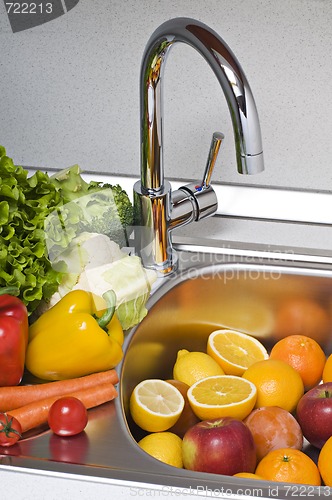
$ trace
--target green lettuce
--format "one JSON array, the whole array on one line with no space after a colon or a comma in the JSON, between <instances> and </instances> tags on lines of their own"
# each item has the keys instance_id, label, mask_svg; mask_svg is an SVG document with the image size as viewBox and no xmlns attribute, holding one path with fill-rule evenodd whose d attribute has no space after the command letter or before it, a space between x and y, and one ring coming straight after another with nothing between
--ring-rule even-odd
<instances>
[{"instance_id":1,"label":"green lettuce","mask_svg":"<svg viewBox=\"0 0 332 500\"><path fill-rule=\"evenodd\" d=\"M126 228L132 224L132 206L127 194L120 187L93 181L88 183L83 180L79 166L75 165L52 176L39 170L29 177L29 172L22 167L15 165L12 159L6 155L6 149L0 145L0 287L13 286L17 288L18 295L25 304L30 316L43 303L50 303L51 299L70 272L65 259L59 258L77 237L86 231L104 234L108 239L126 242Z\"/></svg>"},{"instance_id":2,"label":"green lettuce","mask_svg":"<svg viewBox=\"0 0 332 500\"><path fill-rule=\"evenodd\" d=\"M20 166L16 166L11 158L7 157L5 148L0 145L0 283L0 287L13 286L18 289L18 294L27 307L29 314L35 309L43 298L48 300L57 289L62 278L62 268L54 269L48 257L45 244L44 227L45 217L57 207L62 204L61 196L59 192L51 182L47 174L40 171L29 177L27 171Z\"/></svg>"}]
</instances>

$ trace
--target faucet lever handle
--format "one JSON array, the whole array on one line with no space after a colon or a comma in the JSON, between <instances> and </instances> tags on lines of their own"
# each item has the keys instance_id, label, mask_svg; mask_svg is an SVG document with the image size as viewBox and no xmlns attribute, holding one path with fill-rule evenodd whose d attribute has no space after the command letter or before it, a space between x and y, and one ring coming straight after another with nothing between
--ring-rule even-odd
<instances>
[{"instance_id":1,"label":"faucet lever handle","mask_svg":"<svg viewBox=\"0 0 332 500\"><path fill-rule=\"evenodd\" d=\"M220 132L214 132L212 138L208 158L203 177L202 186L203 189L208 187L210 184L211 177L217 158L221 145L224 139L224 135Z\"/></svg>"}]
</instances>

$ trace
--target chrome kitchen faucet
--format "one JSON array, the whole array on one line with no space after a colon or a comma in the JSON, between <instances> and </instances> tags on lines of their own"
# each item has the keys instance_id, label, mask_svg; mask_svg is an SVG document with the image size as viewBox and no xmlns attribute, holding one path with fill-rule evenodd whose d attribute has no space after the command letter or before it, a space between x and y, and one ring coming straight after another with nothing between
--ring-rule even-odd
<instances>
[{"instance_id":1,"label":"chrome kitchen faucet","mask_svg":"<svg viewBox=\"0 0 332 500\"><path fill-rule=\"evenodd\" d=\"M163 71L169 50L176 42L183 42L195 48L208 63L218 79L228 104L234 131L238 172L245 174L255 174L264 170L262 146L260 127L255 101L244 73L238 61L230 49L220 36L201 22L188 18L175 18L164 23L153 33L146 46L142 61L140 79L141 173L141 178L134 186L135 234L136 249L146 267L155 269L165 275L176 269L176 255L172 248L171 229L214 214L218 207L217 197L210 183L211 175L223 137L222 133L214 132L206 167L202 181L183 186L172 192L170 183L164 179L163 154L163 109L162 105L163 83Z\"/></svg>"}]
</instances>

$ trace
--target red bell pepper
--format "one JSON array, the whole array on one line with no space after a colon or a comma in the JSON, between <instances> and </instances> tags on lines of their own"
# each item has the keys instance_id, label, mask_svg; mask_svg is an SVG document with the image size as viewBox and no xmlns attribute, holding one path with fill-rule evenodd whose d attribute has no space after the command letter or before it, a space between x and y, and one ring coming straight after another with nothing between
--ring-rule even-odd
<instances>
[{"instance_id":1,"label":"red bell pepper","mask_svg":"<svg viewBox=\"0 0 332 500\"><path fill-rule=\"evenodd\" d=\"M15 291L10 287L0 290L0 386L9 386L18 385L22 379L24 371L26 350L28 342L28 313L26 307L19 298L10 294Z\"/></svg>"}]
</instances>

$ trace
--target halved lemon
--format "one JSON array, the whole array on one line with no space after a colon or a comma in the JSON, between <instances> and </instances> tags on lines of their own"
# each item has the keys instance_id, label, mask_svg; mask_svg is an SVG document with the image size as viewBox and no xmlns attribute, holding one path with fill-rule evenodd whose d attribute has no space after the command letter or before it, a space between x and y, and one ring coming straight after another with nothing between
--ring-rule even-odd
<instances>
[{"instance_id":1,"label":"halved lemon","mask_svg":"<svg viewBox=\"0 0 332 500\"><path fill-rule=\"evenodd\" d=\"M136 424L143 429L149 432L158 432L167 430L174 425L182 413L184 406L184 398L178 389L166 381L159 379L147 379L139 383L134 389L130 398L130 412L133 419Z\"/></svg>"},{"instance_id":2,"label":"halved lemon","mask_svg":"<svg viewBox=\"0 0 332 500\"><path fill-rule=\"evenodd\" d=\"M269 357L267 351L261 342L249 335L235 330L224 329L212 332L209 336L207 343L207 353L219 364L226 374L233 375L242 376L245 371L255 362L264 360Z\"/></svg>"},{"instance_id":3,"label":"halved lemon","mask_svg":"<svg viewBox=\"0 0 332 500\"><path fill-rule=\"evenodd\" d=\"M187 396L190 404L195 414L202 420L225 417L225 416L237 418L241 420L245 418L254 408L257 396L257 390L254 384L241 377L229 375L223 375L219 376L213 376L200 380L194 384L188 389Z\"/></svg>"}]
</instances>

